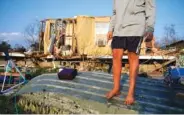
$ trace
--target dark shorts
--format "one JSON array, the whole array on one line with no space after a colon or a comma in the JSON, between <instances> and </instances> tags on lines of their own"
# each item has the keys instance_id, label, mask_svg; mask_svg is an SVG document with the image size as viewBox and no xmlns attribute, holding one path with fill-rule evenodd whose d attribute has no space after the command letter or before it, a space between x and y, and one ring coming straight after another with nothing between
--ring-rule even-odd
<instances>
[{"instance_id":1,"label":"dark shorts","mask_svg":"<svg viewBox=\"0 0 184 115\"><path fill-rule=\"evenodd\" d=\"M133 52L138 54L140 53L141 45L143 38L141 37L136 37L130 36L132 37L119 37L115 36L115 38L114 36L111 44L111 48L114 49L121 49L128 50L128 52Z\"/></svg>"}]
</instances>

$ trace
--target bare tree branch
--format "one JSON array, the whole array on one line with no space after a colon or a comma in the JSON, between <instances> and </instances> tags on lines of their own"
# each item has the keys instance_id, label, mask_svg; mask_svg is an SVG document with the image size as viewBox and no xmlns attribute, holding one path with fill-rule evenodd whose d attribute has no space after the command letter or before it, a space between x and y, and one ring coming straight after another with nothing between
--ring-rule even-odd
<instances>
[{"instance_id":1,"label":"bare tree branch","mask_svg":"<svg viewBox=\"0 0 184 115\"><path fill-rule=\"evenodd\" d=\"M40 22L37 20L34 21L34 22L30 24L25 28L24 35L26 43L30 46L31 46L36 43L38 43L39 39L39 35L38 37L40 28Z\"/></svg>"},{"instance_id":2,"label":"bare tree branch","mask_svg":"<svg viewBox=\"0 0 184 115\"><path fill-rule=\"evenodd\" d=\"M175 30L175 25L171 24L170 26L165 26L164 30L165 28L165 34L163 42L165 42L164 45L168 45L172 43L177 42L179 39L180 41L180 39L177 34Z\"/></svg>"},{"instance_id":3,"label":"bare tree branch","mask_svg":"<svg viewBox=\"0 0 184 115\"><path fill-rule=\"evenodd\" d=\"M178 36L176 31L175 30L175 25L172 24L168 26L167 24L164 28L165 33L164 31L164 37L161 39L159 44L162 46L165 46L171 44L180 40L182 39Z\"/></svg>"}]
</instances>

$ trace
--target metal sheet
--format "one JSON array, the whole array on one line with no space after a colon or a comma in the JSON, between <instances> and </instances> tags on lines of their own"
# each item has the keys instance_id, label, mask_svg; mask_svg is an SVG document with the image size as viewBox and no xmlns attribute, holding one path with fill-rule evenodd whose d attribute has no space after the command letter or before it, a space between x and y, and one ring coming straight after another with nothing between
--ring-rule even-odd
<instances>
[{"instance_id":1,"label":"metal sheet","mask_svg":"<svg viewBox=\"0 0 184 115\"><path fill-rule=\"evenodd\" d=\"M28 84L19 91L19 94L42 91L44 89L49 92L54 92L61 93L67 95L71 95L78 98L90 100L95 101L106 104L111 104L117 106L121 108L126 108L135 110L139 112L140 113L173 113L184 113L184 104L181 100L177 99L175 99L176 97L176 92L175 92L166 86L164 85L162 80L151 79L138 77L137 81L136 90L136 102L135 104L131 106L127 106L123 104L123 100L125 99L128 90L129 84L128 85L129 80L127 75L122 76L121 85L121 91L122 93L120 97L116 97L109 101L106 100L105 95L113 86L112 75L110 74L98 72L80 72L76 78L74 80L70 81L62 81L58 79L56 74L46 74L39 76L35 78Z\"/></svg>"}]
</instances>

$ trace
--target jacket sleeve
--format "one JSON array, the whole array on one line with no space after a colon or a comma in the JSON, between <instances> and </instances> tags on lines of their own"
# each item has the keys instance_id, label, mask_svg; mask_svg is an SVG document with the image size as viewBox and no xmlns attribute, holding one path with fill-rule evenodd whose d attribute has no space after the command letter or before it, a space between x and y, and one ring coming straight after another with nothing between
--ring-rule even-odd
<instances>
[{"instance_id":1,"label":"jacket sleeve","mask_svg":"<svg viewBox=\"0 0 184 115\"><path fill-rule=\"evenodd\" d=\"M109 31L114 31L114 29L116 18L116 13L115 4L115 0L113 2L113 13L110 20Z\"/></svg>"},{"instance_id":2,"label":"jacket sleeve","mask_svg":"<svg viewBox=\"0 0 184 115\"><path fill-rule=\"evenodd\" d=\"M145 0L145 4L146 8L145 13L146 11L146 32L154 32L155 18L155 12L156 14L155 8L156 10L155 0Z\"/></svg>"}]
</instances>

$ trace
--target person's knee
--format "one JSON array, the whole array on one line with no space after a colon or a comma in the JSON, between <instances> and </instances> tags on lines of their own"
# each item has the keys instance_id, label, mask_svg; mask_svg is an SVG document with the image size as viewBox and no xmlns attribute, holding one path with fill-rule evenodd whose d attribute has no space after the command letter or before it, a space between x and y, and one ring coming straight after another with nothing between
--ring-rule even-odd
<instances>
[{"instance_id":1,"label":"person's knee","mask_svg":"<svg viewBox=\"0 0 184 115\"><path fill-rule=\"evenodd\" d=\"M124 51L118 50L114 50L113 53L113 60L121 60L123 52Z\"/></svg>"},{"instance_id":2,"label":"person's knee","mask_svg":"<svg viewBox=\"0 0 184 115\"><path fill-rule=\"evenodd\" d=\"M132 66L132 64L137 67L139 64L139 56L137 54L133 53L129 53L128 58L129 58L129 62Z\"/></svg>"},{"instance_id":3,"label":"person's knee","mask_svg":"<svg viewBox=\"0 0 184 115\"><path fill-rule=\"evenodd\" d=\"M138 60L139 58L139 57L136 53L132 52L130 52L128 53L129 59L134 60Z\"/></svg>"}]
</instances>

